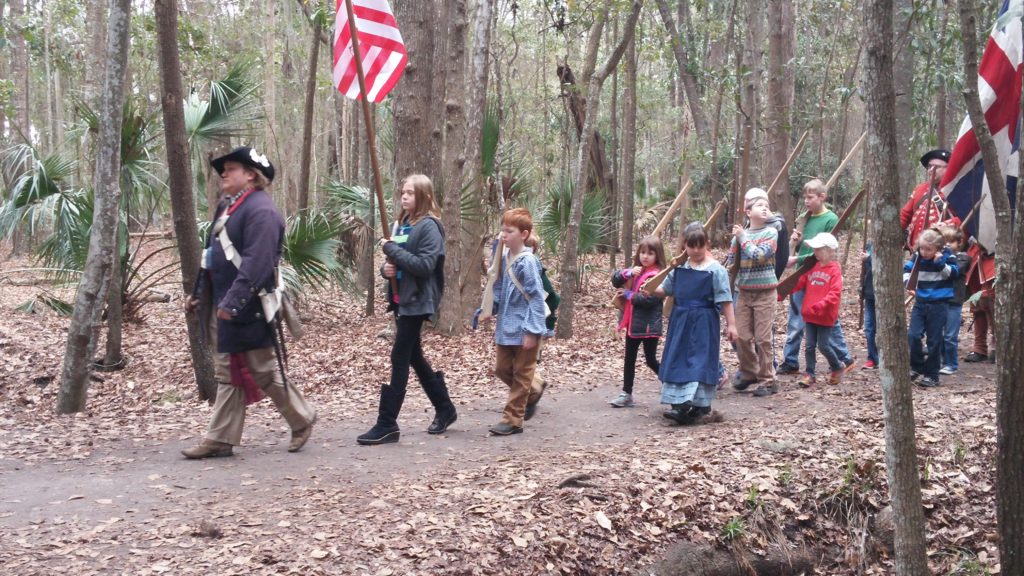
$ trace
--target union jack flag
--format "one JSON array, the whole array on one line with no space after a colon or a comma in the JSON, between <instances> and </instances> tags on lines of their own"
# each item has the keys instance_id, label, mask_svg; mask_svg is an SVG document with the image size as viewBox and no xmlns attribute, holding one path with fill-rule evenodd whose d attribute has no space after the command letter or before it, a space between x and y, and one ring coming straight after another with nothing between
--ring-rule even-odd
<instances>
[{"instance_id":1,"label":"union jack flag","mask_svg":"<svg viewBox=\"0 0 1024 576\"><path fill-rule=\"evenodd\" d=\"M1005 0L986 45L979 65L978 88L983 111L997 148L1001 172L1005 177L1011 205L1015 204L1020 138L1020 104L1024 50L1022 38L1022 15L1024 11L1024 0ZM969 218L964 227L967 234L973 235L986 250L991 252L995 250L996 230L994 212L980 149L968 116L963 122L941 185L951 210L961 219Z\"/></svg>"},{"instance_id":2,"label":"union jack flag","mask_svg":"<svg viewBox=\"0 0 1024 576\"><path fill-rule=\"evenodd\" d=\"M407 53L395 19L387 0L352 0L359 46L366 85L367 98L374 103L380 103L398 81L404 70L408 60ZM333 83L348 98L357 100L361 98L345 0L337 0L333 55Z\"/></svg>"}]
</instances>

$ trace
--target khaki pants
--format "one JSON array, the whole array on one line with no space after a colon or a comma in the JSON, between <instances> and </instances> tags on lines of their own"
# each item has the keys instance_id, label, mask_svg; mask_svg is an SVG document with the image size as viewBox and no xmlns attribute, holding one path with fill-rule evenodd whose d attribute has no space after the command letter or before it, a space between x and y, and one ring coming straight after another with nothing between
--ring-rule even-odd
<instances>
[{"instance_id":1,"label":"khaki pants","mask_svg":"<svg viewBox=\"0 0 1024 576\"><path fill-rule=\"evenodd\" d=\"M316 417L315 410L309 405L300 391L293 384L285 388L273 347L245 351L248 367L256 383L271 400L293 431L301 430L313 423ZM245 395L242 389L230 384L230 371L229 354L216 352L214 343L213 357L215 368L215 378L218 383L217 395L206 439L233 445L240 445L246 410ZM216 318L210 322L210 341L216 343Z\"/></svg>"},{"instance_id":2,"label":"khaki pants","mask_svg":"<svg viewBox=\"0 0 1024 576\"><path fill-rule=\"evenodd\" d=\"M764 290L740 290L736 307L736 323L738 335L737 344L737 352L741 374L744 379L754 379L760 384L769 384L775 380L775 370L773 364L773 353L771 343L771 334L776 304L776 292L773 288Z\"/></svg>"},{"instance_id":3,"label":"khaki pants","mask_svg":"<svg viewBox=\"0 0 1024 576\"><path fill-rule=\"evenodd\" d=\"M509 386L509 396L502 417L502 421L513 426L522 427L525 409L528 402L537 398L539 391L532 390L538 350L537 346L527 350L520 346L514 346L496 345L496 362L495 373L497 377Z\"/></svg>"}]
</instances>

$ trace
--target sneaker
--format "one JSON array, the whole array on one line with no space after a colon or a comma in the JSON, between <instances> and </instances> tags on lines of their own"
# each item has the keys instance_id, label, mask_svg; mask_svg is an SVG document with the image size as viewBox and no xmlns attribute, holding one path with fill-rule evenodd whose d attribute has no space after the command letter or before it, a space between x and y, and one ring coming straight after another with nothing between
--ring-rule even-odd
<instances>
[{"instance_id":1,"label":"sneaker","mask_svg":"<svg viewBox=\"0 0 1024 576\"><path fill-rule=\"evenodd\" d=\"M489 432L493 435L506 436L514 434L518 434L523 432L523 427L515 426L505 422L499 422L499 423L489 428Z\"/></svg>"},{"instance_id":2,"label":"sneaker","mask_svg":"<svg viewBox=\"0 0 1024 576\"><path fill-rule=\"evenodd\" d=\"M919 373L913 370L910 370L909 375L911 382L915 382L923 376Z\"/></svg>"},{"instance_id":3,"label":"sneaker","mask_svg":"<svg viewBox=\"0 0 1024 576\"><path fill-rule=\"evenodd\" d=\"M863 370L876 370L878 367L877 363L869 359L863 364L862 369Z\"/></svg>"},{"instance_id":4,"label":"sneaker","mask_svg":"<svg viewBox=\"0 0 1024 576\"><path fill-rule=\"evenodd\" d=\"M968 355L963 358L964 361L970 363L974 363L986 361L988 359L987 355L977 353L972 351Z\"/></svg>"},{"instance_id":5,"label":"sneaker","mask_svg":"<svg viewBox=\"0 0 1024 576\"><path fill-rule=\"evenodd\" d=\"M777 387L774 385L762 385L753 392L753 397L764 397L776 394L777 392Z\"/></svg>"},{"instance_id":6,"label":"sneaker","mask_svg":"<svg viewBox=\"0 0 1024 576\"><path fill-rule=\"evenodd\" d=\"M841 369L830 372L828 380L828 385L837 385L841 382L846 371L850 369L848 367L844 369ZM853 365L851 362L851 366Z\"/></svg>"},{"instance_id":7,"label":"sneaker","mask_svg":"<svg viewBox=\"0 0 1024 576\"><path fill-rule=\"evenodd\" d=\"M858 356L854 355L849 362L845 364L845 367L840 371L844 374L854 369L858 360Z\"/></svg>"},{"instance_id":8,"label":"sneaker","mask_svg":"<svg viewBox=\"0 0 1024 576\"><path fill-rule=\"evenodd\" d=\"M799 367L787 363L779 364L776 374L779 375L791 375L799 373Z\"/></svg>"},{"instance_id":9,"label":"sneaker","mask_svg":"<svg viewBox=\"0 0 1024 576\"><path fill-rule=\"evenodd\" d=\"M740 379L733 382L733 388L738 391L744 391L757 382L757 380L748 380Z\"/></svg>"},{"instance_id":10,"label":"sneaker","mask_svg":"<svg viewBox=\"0 0 1024 576\"><path fill-rule=\"evenodd\" d=\"M634 402L631 394L622 392L614 400L610 401L610 405L617 408L632 407L634 406Z\"/></svg>"},{"instance_id":11,"label":"sneaker","mask_svg":"<svg viewBox=\"0 0 1024 576\"><path fill-rule=\"evenodd\" d=\"M939 386L939 381L935 378L925 376L920 379L917 383L918 386L925 388L931 388Z\"/></svg>"},{"instance_id":12,"label":"sneaker","mask_svg":"<svg viewBox=\"0 0 1024 576\"><path fill-rule=\"evenodd\" d=\"M813 388L816 383L816 377L812 374L804 374L798 382L798 385L803 388Z\"/></svg>"},{"instance_id":13,"label":"sneaker","mask_svg":"<svg viewBox=\"0 0 1024 576\"><path fill-rule=\"evenodd\" d=\"M957 369L950 366L944 366L939 370L939 374L944 375L952 375L956 373Z\"/></svg>"}]
</instances>

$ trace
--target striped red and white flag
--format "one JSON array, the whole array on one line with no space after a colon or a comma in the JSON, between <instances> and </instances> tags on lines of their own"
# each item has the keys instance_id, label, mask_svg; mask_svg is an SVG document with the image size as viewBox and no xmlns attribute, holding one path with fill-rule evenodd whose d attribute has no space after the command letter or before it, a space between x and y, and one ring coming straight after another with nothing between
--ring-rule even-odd
<instances>
[{"instance_id":1,"label":"striped red and white flag","mask_svg":"<svg viewBox=\"0 0 1024 576\"><path fill-rule=\"evenodd\" d=\"M376 103L381 102L398 81L409 59L395 19L387 0L352 0L368 99ZM333 81L338 90L348 97L357 100L361 98L345 0L337 0L333 56Z\"/></svg>"},{"instance_id":2,"label":"striped red and white flag","mask_svg":"<svg viewBox=\"0 0 1024 576\"><path fill-rule=\"evenodd\" d=\"M1022 14L1024 10L1024 0L1004 0L979 64L978 89L983 110L998 153L999 167L1005 178L1011 207L1015 204L1018 173L1018 151L1020 144L1020 102L1024 69L1024 35L1022 28ZM965 230L990 252L995 250L996 230L995 215L980 149L968 115L963 122L941 185L952 212L962 219L971 217L965 224Z\"/></svg>"}]
</instances>

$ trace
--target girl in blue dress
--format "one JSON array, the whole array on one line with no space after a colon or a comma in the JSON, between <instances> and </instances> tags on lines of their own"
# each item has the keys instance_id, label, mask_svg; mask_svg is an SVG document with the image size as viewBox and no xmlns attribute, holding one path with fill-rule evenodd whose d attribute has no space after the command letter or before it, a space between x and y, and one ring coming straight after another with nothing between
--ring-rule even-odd
<instances>
[{"instance_id":1,"label":"girl in blue dress","mask_svg":"<svg viewBox=\"0 0 1024 576\"><path fill-rule=\"evenodd\" d=\"M662 382L661 403L672 405L672 409L663 413L665 417L679 424L692 424L710 412L719 378L720 328L719 314L724 315L727 323L726 336L732 342L737 336L728 273L708 252L708 237L702 225L696 222L688 225L683 231L680 248L686 252L688 259L685 264L672 270L653 294L661 297L674 296L674 302L660 367L659 376Z\"/></svg>"}]
</instances>

